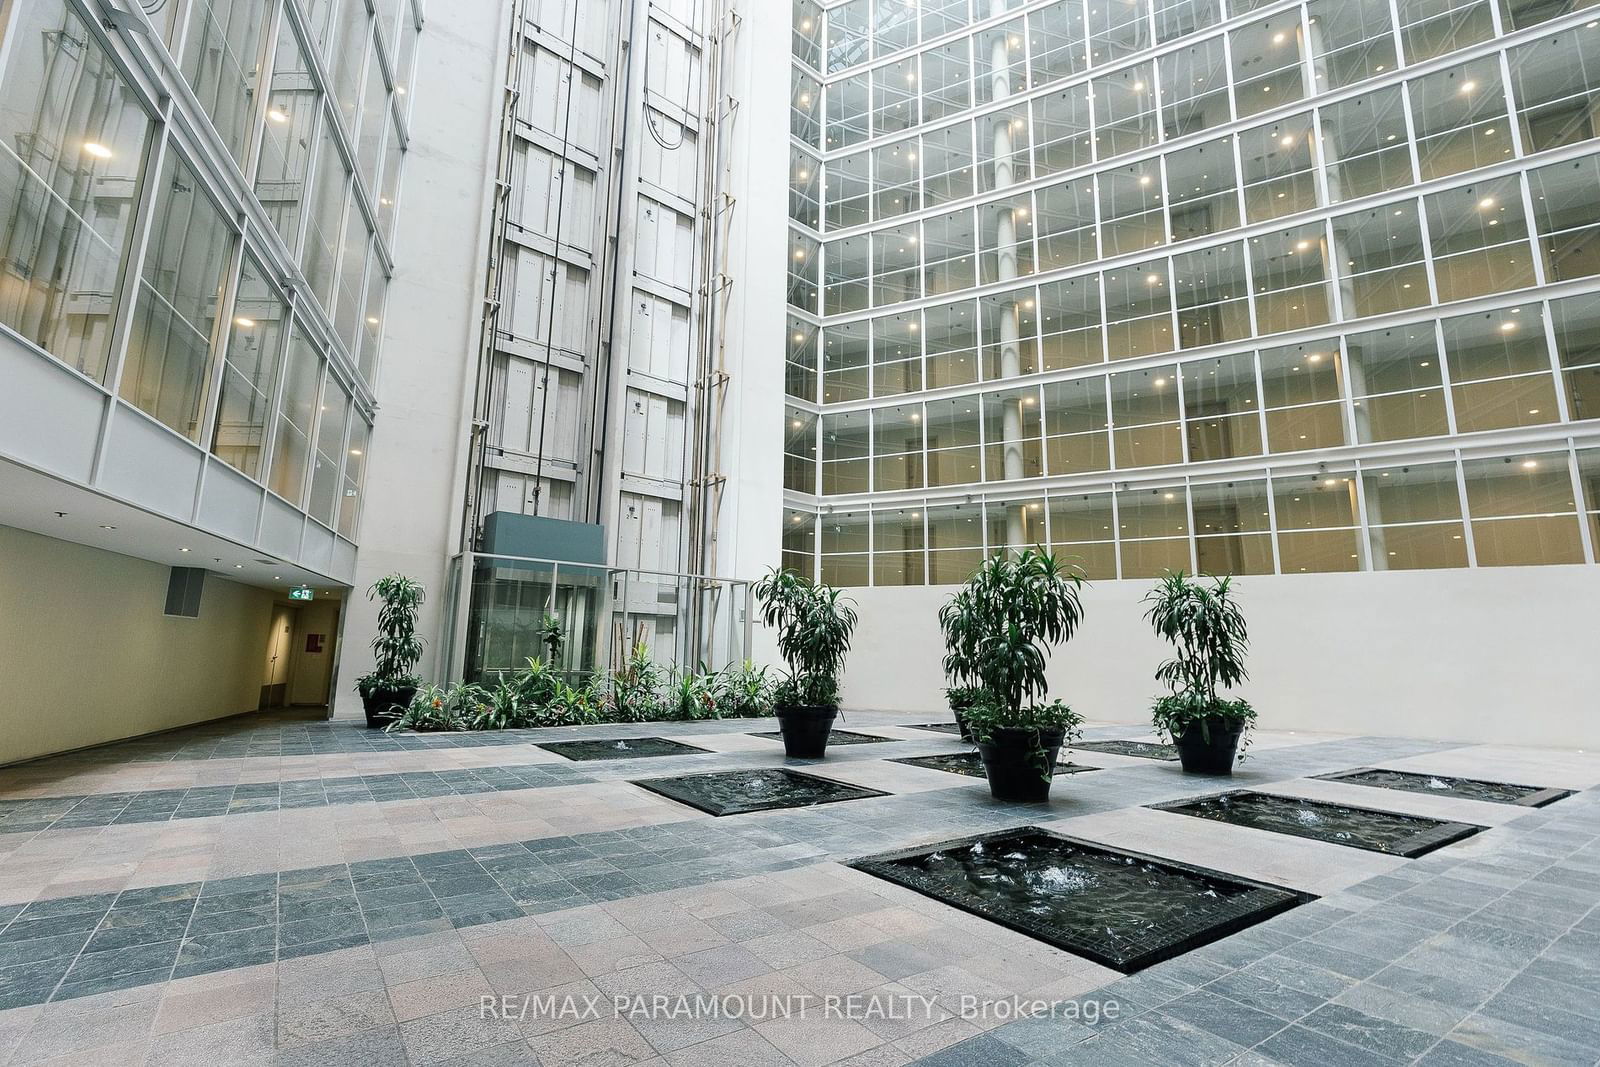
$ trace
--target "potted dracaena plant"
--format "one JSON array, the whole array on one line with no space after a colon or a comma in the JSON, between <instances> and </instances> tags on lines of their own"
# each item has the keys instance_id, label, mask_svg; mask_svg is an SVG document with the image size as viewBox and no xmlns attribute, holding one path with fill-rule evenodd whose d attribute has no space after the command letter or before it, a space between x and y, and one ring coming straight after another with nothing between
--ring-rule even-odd
<instances>
[{"instance_id":1,"label":"potted dracaena plant","mask_svg":"<svg viewBox=\"0 0 1600 1067\"><path fill-rule=\"evenodd\" d=\"M813 581L792 570L774 568L754 588L765 625L777 628L779 650L788 665L789 675L777 684L773 703L788 757L797 758L823 758L832 726L838 714L839 678L858 618L852 603L836 589Z\"/></svg>"},{"instance_id":2,"label":"potted dracaena plant","mask_svg":"<svg viewBox=\"0 0 1600 1067\"><path fill-rule=\"evenodd\" d=\"M393 574L377 580L369 590L369 599L379 601L378 632L372 642L376 663L374 671L357 679L356 686L362 700L369 729L383 726L405 713L415 696L421 680L412 672L422 653L424 642L416 633L417 612L425 597L424 587L414 579L400 574Z\"/></svg>"},{"instance_id":3,"label":"potted dracaena plant","mask_svg":"<svg viewBox=\"0 0 1600 1067\"><path fill-rule=\"evenodd\" d=\"M949 707L955 720L962 740L971 743L972 737L966 713L983 693L976 669L976 655L981 632L976 627L983 617L967 603L975 595L971 587L963 587L941 611L939 618L946 649L942 664L948 685L945 691Z\"/></svg>"},{"instance_id":4,"label":"potted dracaena plant","mask_svg":"<svg viewBox=\"0 0 1600 1067\"><path fill-rule=\"evenodd\" d=\"M1169 687L1170 693L1155 700L1152 711L1153 723L1177 748L1185 772L1229 776L1257 714L1247 701L1219 696L1219 688L1228 689L1247 679L1244 661L1249 647L1244 615L1232 595L1231 578L1191 579L1181 572L1169 572L1146 596L1146 617L1158 635L1173 645L1176 655L1158 668L1155 678Z\"/></svg>"},{"instance_id":5,"label":"potted dracaena plant","mask_svg":"<svg viewBox=\"0 0 1600 1067\"><path fill-rule=\"evenodd\" d=\"M1035 547L1012 556L998 556L988 560L940 611L940 622L951 651L945 666L973 679L979 692L965 714L995 800L1033 802L1047 801L1059 752L1064 742L1077 734L1082 718L1061 701L1044 703L1048 688L1045 670L1049 648L1071 639L1085 614L1081 599L1082 571Z\"/></svg>"}]
</instances>

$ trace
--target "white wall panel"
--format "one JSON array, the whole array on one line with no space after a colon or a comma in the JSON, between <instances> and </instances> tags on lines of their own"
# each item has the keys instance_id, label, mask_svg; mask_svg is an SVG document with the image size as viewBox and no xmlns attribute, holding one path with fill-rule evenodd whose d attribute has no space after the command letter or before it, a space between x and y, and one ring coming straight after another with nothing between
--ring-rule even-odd
<instances>
[{"instance_id":1,"label":"white wall panel","mask_svg":"<svg viewBox=\"0 0 1600 1067\"><path fill-rule=\"evenodd\" d=\"M640 168L642 177L648 182L691 201L697 199L699 164L697 135L673 118L651 107L646 113L647 119L654 128L656 135L644 137Z\"/></svg>"},{"instance_id":2,"label":"white wall panel","mask_svg":"<svg viewBox=\"0 0 1600 1067\"><path fill-rule=\"evenodd\" d=\"M0 427L0 453L80 482L86 482L91 474L106 396L87 382L13 339L0 335Z\"/></svg>"},{"instance_id":3,"label":"white wall panel","mask_svg":"<svg viewBox=\"0 0 1600 1067\"><path fill-rule=\"evenodd\" d=\"M97 487L140 506L185 521L191 520L195 505L202 454L188 442L131 408L118 404L109 424L109 440Z\"/></svg>"}]
</instances>

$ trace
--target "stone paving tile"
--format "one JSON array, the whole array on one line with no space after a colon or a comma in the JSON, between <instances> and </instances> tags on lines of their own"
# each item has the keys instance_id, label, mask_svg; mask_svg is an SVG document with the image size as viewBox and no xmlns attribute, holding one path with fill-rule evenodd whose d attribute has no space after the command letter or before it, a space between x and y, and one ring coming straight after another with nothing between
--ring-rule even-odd
<instances>
[{"instance_id":1,"label":"stone paving tile","mask_svg":"<svg viewBox=\"0 0 1600 1067\"><path fill-rule=\"evenodd\" d=\"M851 725L892 740L833 751L823 773L902 792L850 805L714 820L661 816L624 781L639 764L583 769L594 781L569 788L499 788L554 773L530 741L611 738L657 732L692 743L752 729L750 722L593 727L493 739L369 737L357 724L234 722L0 772L0 1063L73 1056L104 1062L530 1062L791 1063L1036 1063L1503 1062L1500 1058L1593 1064L1600 1053L1595 1001L1600 944L1600 772L1572 754L1515 751L1516 780L1587 790L1538 811L1498 813L1494 829L1417 861L1352 871L1348 851L1322 845L1290 857L1256 836L1209 842L1138 829L1130 807L1196 795L1196 781L1157 761L1106 757L1104 770L1062 781L1049 806L996 805L980 783L884 763L884 758L964 750L950 737L897 725L939 717L859 714ZM1148 851L1266 880L1305 881L1324 897L1207 948L1125 978L835 864L857 856L1027 823L1095 828ZM651 994L669 989L728 995L926 995L941 1013L926 1020L646 1020L605 1012L594 1020L484 1020L479 997L528 993ZM1409 766L1488 778L1498 750L1376 738L1265 735L1233 784L1258 789L1360 765ZM995 997L1042 995L1080 1013L1056 1020L955 1018L962 994ZM781 752L718 742L706 754L666 757L690 771L783 765ZM1422 814L1431 797L1389 804L1364 796L1365 806ZM1103 725L1092 738L1139 736L1140 730ZM912 791L900 772L936 780ZM389 775L392 792L365 783Z\"/></svg>"}]
</instances>

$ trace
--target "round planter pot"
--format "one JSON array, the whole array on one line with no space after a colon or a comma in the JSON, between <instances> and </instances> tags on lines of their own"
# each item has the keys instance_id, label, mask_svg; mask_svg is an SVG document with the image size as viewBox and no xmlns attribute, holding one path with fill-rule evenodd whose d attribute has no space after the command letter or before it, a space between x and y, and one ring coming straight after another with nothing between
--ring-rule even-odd
<instances>
[{"instance_id":1,"label":"round planter pot","mask_svg":"<svg viewBox=\"0 0 1600 1067\"><path fill-rule=\"evenodd\" d=\"M838 711L836 706L780 706L775 709L787 756L791 758L815 759L824 757L831 729Z\"/></svg>"},{"instance_id":2,"label":"round planter pot","mask_svg":"<svg viewBox=\"0 0 1600 1067\"><path fill-rule=\"evenodd\" d=\"M1231 776L1243 727L1239 724L1220 719L1211 719L1206 722L1204 732L1199 722L1192 722L1172 740L1178 749L1182 768L1185 772L1217 776Z\"/></svg>"},{"instance_id":3,"label":"round planter pot","mask_svg":"<svg viewBox=\"0 0 1600 1067\"><path fill-rule=\"evenodd\" d=\"M416 687L401 687L392 689L384 688L376 689L363 696L363 703L368 728L381 728L398 719L410 705L416 693Z\"/></svg>"},{"instance_id":4,"label":"round planter pot","mask_svg":"<svg viewBox=\"0 0 1600 1067\"><path fill-rule=\"evenodd\" d=\"M990 743L978 742L978 748L994 799L1009 802L1037 803L1047 801L1053 779L1053 769L1065 737L1063 729L1037 730L1014 728L995 729ZM1043 761L1035 754L1041 747L1044 753Z\"/></svg>"},{"instance_id":5,"label":"round planter pot","mask_svg":"<svg viewBox=\"0 0 1600 1067\"><path fill-rule=\"evenodd\" d=\"M952 705L951 710L959 731L961 740L966 743L972 743L973 739L971 734L970 727L965 714L966 708Z\"/></svg>"}]
</instances>

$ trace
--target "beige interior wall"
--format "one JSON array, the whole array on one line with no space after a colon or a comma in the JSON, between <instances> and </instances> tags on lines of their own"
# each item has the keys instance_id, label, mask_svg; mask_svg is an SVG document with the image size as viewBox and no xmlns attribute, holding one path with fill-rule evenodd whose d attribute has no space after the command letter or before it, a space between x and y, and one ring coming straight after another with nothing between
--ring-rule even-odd
<instances>
[{"instance_id":1,"label":"beige interior wall","mask_svg":"<svg viewBox=\"0 0 1600 1067\"><path fill-rule=\"evenodd\" d=\"M0 675L6 697L0 701L0 764L236 714L257 708L273 606L272 592L207 576L198 620L163 616L169 570L165 566L0 526Z\"/></svg>"}]
</instances>

